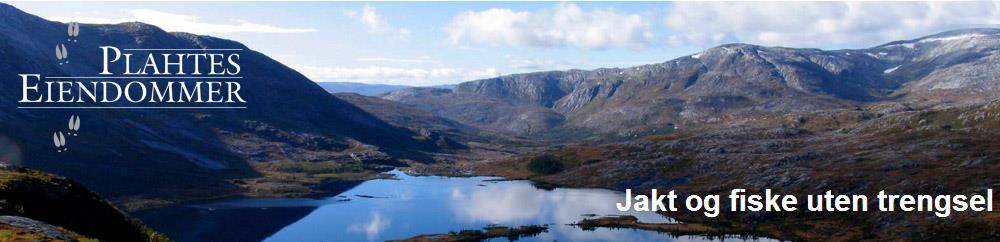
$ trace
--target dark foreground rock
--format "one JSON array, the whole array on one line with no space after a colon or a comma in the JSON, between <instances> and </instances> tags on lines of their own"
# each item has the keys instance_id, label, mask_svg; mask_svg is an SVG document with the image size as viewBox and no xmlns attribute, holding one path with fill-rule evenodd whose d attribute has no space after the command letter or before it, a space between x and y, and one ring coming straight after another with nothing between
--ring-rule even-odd
<instances>
[{"instance_id":1,"label":"dark foreground rock","mask_svg":"<svg viewBox=\"0 0 1000 242\"><path fill-rule=\"evenodd\" d=\"M506 238L514 242L517 238L533 236L544 232L548 230L548 226L530 225L515 228L500 226L490 226L486 227L481 230L464 230L457 232L452 232L445 234L422 235L402 240L396 240L399 242L413 242L436 241L481 241L494 238Z\"/></svg>"},{"instance_id":2,"label":"dark foreground rock","mask_svg":"<svg viewBox=\"0 0 1000 242\"><path fill-rule=\"evenodd\" d=\"M148 228L138 221L131 218L91 191L76 182L37 171L22 169L0 169L0 226L0 236L18 236L28 234L57 241L72 241L82 238L90 238L102 241L169 241L164 237Z\"/></svg>"}]
</instances>

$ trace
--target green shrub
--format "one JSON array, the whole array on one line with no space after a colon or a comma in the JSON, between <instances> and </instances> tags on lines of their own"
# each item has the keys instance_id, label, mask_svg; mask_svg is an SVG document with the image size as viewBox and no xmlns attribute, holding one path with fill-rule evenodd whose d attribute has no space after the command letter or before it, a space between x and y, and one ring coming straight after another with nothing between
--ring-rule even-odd
<instances>
[{"instance_id":1,"label":"green shrub","mask_svg":"<svg viewBox=\"0 0 1000 242\"><path fill-rule=\"evenodd\" d=\"M557 158L555 156L546 154L534 157L530 160L527 167L529 171L539 174L549 175L550 174L554 174L559 172L563 170L563 165L561 161Z\"/></svg>"}]
</instances>

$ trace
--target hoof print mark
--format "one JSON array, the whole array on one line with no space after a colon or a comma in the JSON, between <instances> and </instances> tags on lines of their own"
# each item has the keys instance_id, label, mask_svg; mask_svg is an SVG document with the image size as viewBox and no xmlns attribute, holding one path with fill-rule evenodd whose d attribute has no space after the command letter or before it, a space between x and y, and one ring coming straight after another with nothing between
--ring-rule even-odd
<instances>
[{"instance_id":1,"label":"hoof print mark","mask_svg":"<svg viewBox=\"0 0 1000 242\"><path fill-rule=\"evenodd\" d=\"M61 131L56 131L58 132L53 133L53 141L56 148L57 152L62 152L67 150L65 137Z\"/></svg>"},{"instance_id":2,"label":"hoof print mark","mask_svg":"<svg viewBox=\"0 0 1000 242\"><path fill-rule=\"evenodd\" d=\"M76 42L75 38L79 36L79 31L80 31L79 27L79 23L71 22L70 22L67 29L67 33L69 37L68 41Z\"/></svg>"},{"instance_id":3,"label":"hoof print mark","mask_svg":"<svg viewBox=\"0 0 1000 242\"><path fill-rule=\"evenodd\" d=\"M68 131L65 132L61 131L57 131L53 133L52 139L57 152L63 152L69 150L66 146L66 140L67 136L77 136L80 128L81 118L77 115L71 115L67 124Z\"/></svg>"},{"instance_id":4,"label":"hoof print mark","mask_svg":"<svg viewBox=\"0 0 1000 242\"><path fill-rule=\"evenodd\" d=\"M68 123L68 130L70 130L66 133L73 136L77 136L77 132L79 131L80 125L80 120L79 116L75 115L72 115L69 120Z\"/></svg>"},{"instance_id":5,"label":"hoof print mark","mask_svg":"<svg viewBox=\"0 0 1000 242\"><path fill-rule=\"evenodd\" d=\"M59 44L55 47L56 51L55 52L57 60L59 60L59 65L61 65L69 63L68 56L68 51L65 44ZM67 34L70 38L67 38L67 42L77 42L77 38L79 34L80 29L79 28L79 23L69 22L67 29Z\"/></svg>"},{"instance_id":6,"label":"hoof print mark","mask_svg":"<svg viewBox=\"0 0 1000 242\"><path fill-rule=\"evenodd\" d=\"M62 131L57 131L52 134L53 142L57 152L63 152L69 150L66 146L66 135L75 136L77 137L80 126L80 117L76 115L71 115L67 124L68 131L67 131L65 136ZM55 46L55 54L59 65L67 64L69 63L68 56L68 51L65 44L59 44ZM79 23L73 22L69 22L67 28L67 36L68 34L67 42L77 42L77 37L79 36L80 28Z\"/></svg>"},{"instance_id":7,"label":"hoof print mark","mask_svg":"<svg viewBox=\"0 0 1000 242\"><path fill-rule=\"evenodd\" d=\"M68 58L68 52L64 44L60 44L55 47L55 53L57 58L60 62L58 63L61 65L65 63L68 63L67 56Z\"/></svg>"}]
</instances>

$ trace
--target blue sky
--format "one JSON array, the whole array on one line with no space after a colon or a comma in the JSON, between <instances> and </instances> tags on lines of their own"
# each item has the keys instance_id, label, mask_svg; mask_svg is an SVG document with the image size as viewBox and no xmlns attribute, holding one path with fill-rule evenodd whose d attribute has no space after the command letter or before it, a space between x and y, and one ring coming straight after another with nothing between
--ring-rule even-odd
<instances>
[{"instance_id":1,"label":"blue sky","mask_svg":"<svg viewBox=\"0 0 1000 242\"><path fill-rule=\"evenodd\" d=\"M89 23L148 22L170 31L190 32L237 40L298 70L316 81L339 81L426 86L448 84L500 75L544 70L589 69L604 67L623 67L662 62L723 43L740 42L772 46L807 47L830 49L869 47L894 40L914 38L950 29L973 27L996 27L1000 22L1000 2L946 3L861 3L815 2L781 3L715 2L711 3L619 2L586 2L570 3L548 2L433 2L429 3L359 2L132 2L14 2L15 7L52 20Z\"/></svg>"}]
</instances>

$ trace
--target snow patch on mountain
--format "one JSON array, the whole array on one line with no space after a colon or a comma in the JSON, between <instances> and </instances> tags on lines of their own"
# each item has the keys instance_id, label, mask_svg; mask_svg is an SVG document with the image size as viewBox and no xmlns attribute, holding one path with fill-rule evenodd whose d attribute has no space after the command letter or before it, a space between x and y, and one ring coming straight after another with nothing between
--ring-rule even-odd
<instances>
[{"instance_id":1,"label":"snow patch on mountain","mask_svg":"<svg viewBox=\"0 0 1000 242\"><path fill-rule=\"evenodd\" d=\"M892 72L896 70L901 66L897 66L889 69L884 70L883 73L886 74L892 73Z\"/></svg>"},{"instance_id":2,"label":"snow patch on mountain","mask_svg":"<svg viewBox=\"0 0 1000 242\"><path fill-rule=\"evenodd\" d=\"M966 34L950 36L940 37L928 38L920 40L919 42L923 43L940 41L944 42L946 41L965 40L977 38L989 37L996 36L1000 36L1000 34L987 34L973 33L969 33L971 34Z\"/></svg>"}]
</instances>

